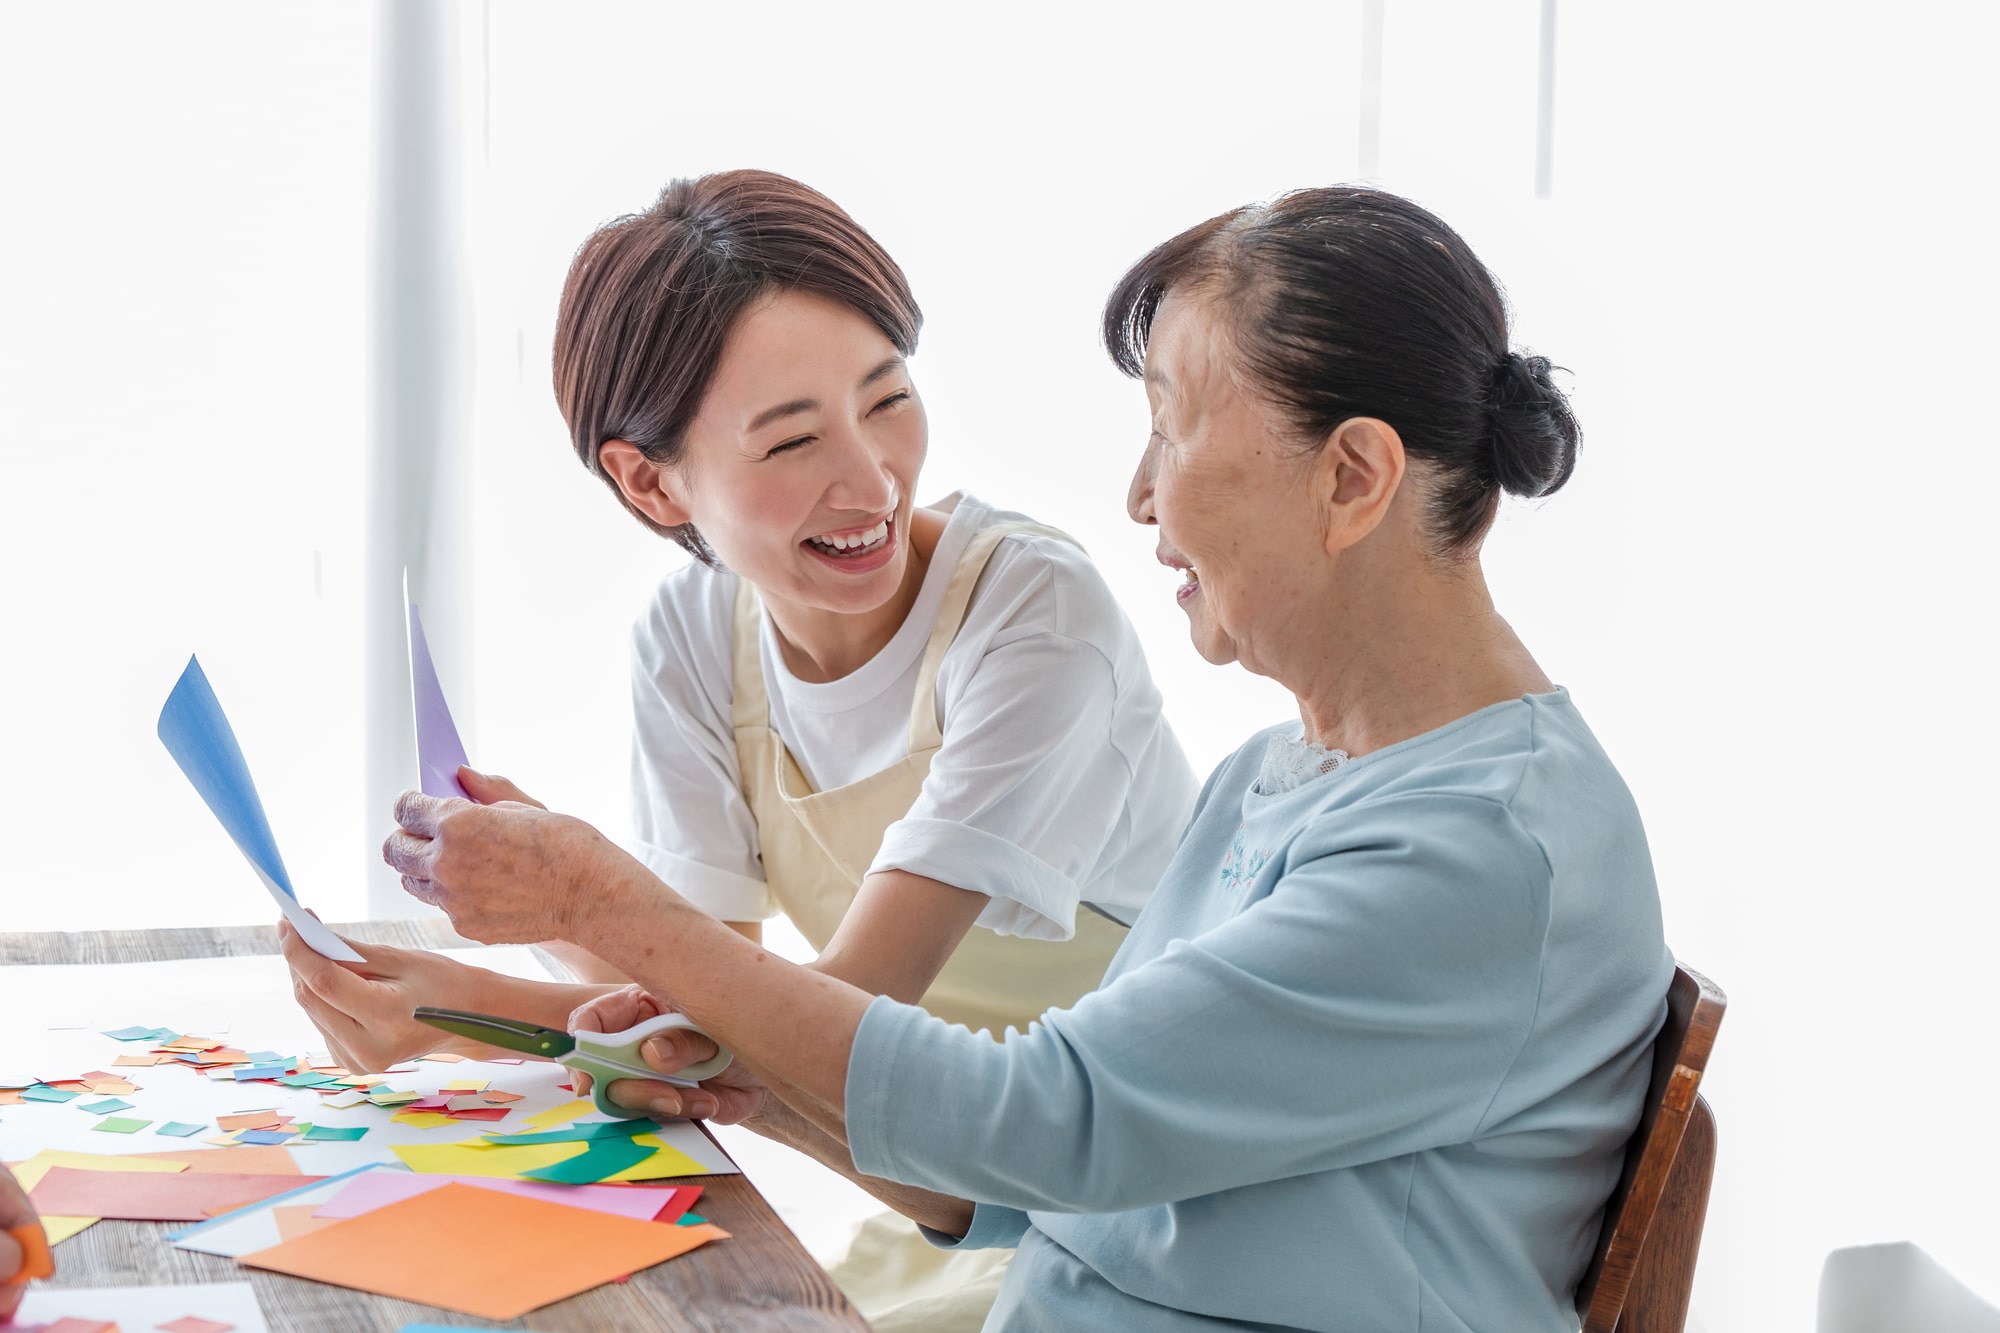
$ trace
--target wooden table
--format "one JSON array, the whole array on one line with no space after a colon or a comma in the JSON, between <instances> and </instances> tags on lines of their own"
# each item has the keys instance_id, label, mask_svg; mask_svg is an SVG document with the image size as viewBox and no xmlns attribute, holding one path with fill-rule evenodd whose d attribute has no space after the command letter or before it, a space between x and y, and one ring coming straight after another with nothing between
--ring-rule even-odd
<instances>
[{"instance_id":1,"label":"wooden table","mask_svg":"<svg viewBox=\"0 0 2000 1333\"><path fill-rule=\"evenodd\" d=\"M87 1287L251 1281L272 1332L392 1333L410 1322L432 1322L577 1333L658 1333L685 1330L751 1333L760 1330L866 1330L865 1322L744 1176L706 1177L698 1211L733 1235L635 1275L627 1283L602 1286L507 1324L471 1324L471 1316L241 1266L222 1257L173 1248L162 1237L180 1224L103 1221L59 1246L55 1287ZM114 963L278 953L274 927L223 928L0 935L0 965ZM429 948L465 946L444 921L341 923L335 931L363 942Z\"/></svg>"}]
</instances>

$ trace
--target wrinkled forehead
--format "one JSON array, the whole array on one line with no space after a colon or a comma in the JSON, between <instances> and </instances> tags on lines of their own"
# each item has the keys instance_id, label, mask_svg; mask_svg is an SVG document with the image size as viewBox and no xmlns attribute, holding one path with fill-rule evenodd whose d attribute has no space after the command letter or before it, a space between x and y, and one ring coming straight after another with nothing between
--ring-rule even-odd
<instances>
[{"instance_id":1,"label":"wrinkled forehead","mask_svg":"<svg viewBox=\"0 0 2000 1333\"><path fill-rule=\"evenodd\" d=\"M1242 395L1233 340L1221 304L1213 292L1196 287L1170 289L1157 308L1147 337L1144 379L1150 402L1165 410L1198 416L1211 414Z\"/></svg>"}]
</instances>

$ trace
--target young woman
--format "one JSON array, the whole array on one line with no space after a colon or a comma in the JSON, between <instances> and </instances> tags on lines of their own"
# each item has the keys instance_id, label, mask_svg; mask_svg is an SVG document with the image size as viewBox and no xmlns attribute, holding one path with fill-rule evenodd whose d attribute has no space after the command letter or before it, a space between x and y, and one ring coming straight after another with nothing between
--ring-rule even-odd
<instances>
[{"instance_id":1,"label":"young woman","mask_svg":"<svg viewBox=\"0 0 2000 1333\"><path fill-rule=\"evenodd\" d=\"M1478 554L1502 493L1547 495L1570 475L1578 434L1546 361L1511 352L1499 290L1461 238L1415 204L1371 190L1320 188L1215 218L1165 243L1137 265L1112 296L1105 327L1119 366L1145 379L1154 419L1127 501L1134 520L1155 528L1201 655L1278 679L1296 694L1299 718L1254 736L1212 775L1166 874L1098 991L997 1044L821 973L770 963L578 822L542 811L404 795L385 856L467 936L496 943L562 932L629 970L637 983L576 1015L577 1025L614 1031L661 1005L686 1013L739 1058L698 1090L627 1080L611 1089L625 1103L744 1120L848 1170L955 1249L1017 1245L989 1329L1574 1330L1573 1296L1643 1096L1671 969L1644 832L1628 791L1566 692L1554 686L1490 601ZM714 1048L684 1031L648 1044L656 1069L682 1068Z\"/></svg>"},{"instance_id":2,"label":"young woman","mask_svg":"<svg viewBox=\"0 0 2000 1333\"><path fill-rule=\"evenodd\" d=\"M555 390L579 457L643 523L683 545L695 561L666 579L634 630L634 819L640 857L665 886L756 940L761 918L783 910L820 953L816 969L996 1037L1092 990L1167 859L1194 797L1194 777L1165 720L1134 631L1086 556L1064 535L966 496L916 504L927 426L908 363L922 319L897 264L830 200L780 175L744 170L670 184L651 210L604 226L579 249L564 290L555 345ZM358 945L368 964L329 974L302 968L300 997L343 1064L370 1069L438 1047L438 1033L409 1019L415 1003L472 1009L563 1025L574 1008L623 977L580 951L566 954L585 985L515 982L422 953ZM894 1327L896 1251L915 1230L900 1220L871 1224L843 1281L880 1327ZM466 771L462 781L480 802L528 801L512 784ZM1000 1269L980 1263L963 1300L976 1327ZM926 1309L924 1327L966 1324Z\"/></svg>"}]
</instances>

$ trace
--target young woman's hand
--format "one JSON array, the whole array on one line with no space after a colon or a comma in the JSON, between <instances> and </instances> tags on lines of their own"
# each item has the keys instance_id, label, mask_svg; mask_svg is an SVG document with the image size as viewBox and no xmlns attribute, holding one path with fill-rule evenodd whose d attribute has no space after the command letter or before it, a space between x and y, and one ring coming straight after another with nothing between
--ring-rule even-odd
<instances>
[{"instance_id":1,"label":"young woman's hand","mask_svg":"<svg viewBox=\"0 0 2000 1333\"><path fill-rule=\"evenodd\" d=\"M764 1085L739 1060L695 1089L635 1078L612 1081L609 1096L617 1104L659 1118L710 1119L724 1124L752 1121L772 1108L774 1102ZM672 1010L639 986L628 986L601 996L577 1009L570 1017L570 1031L619 1032ZM672 1074L715 1056L717 1044L694 1032L676 1028L651 1038L639 1050L647 1066L662 1074ZM574 1087L579 1095L589 1095L591 1076L572 1070Z\"/></svg>"},{"instance_id":2,"label":"young woman's hand","mask_svg":"<svg viewBox=\"0 0 2000 1333\"><path fill-rule=\"evenodd\" d=\"M404 889L420 900L445 910L459 934L486 943L528 943L559 939L587 945L578 927L594 902L587 894L615 872L637 867L630 858L589 824L513 799L486 804L404 792L394 808L399 829L384 842L384 860L401 874ZM497 795L497 788L475 783L467 789Z\"/></svg>"},{"instance_id":3,"label":"young woman's hand","mask_svg":"<svg viewBox=\"0 0 2000 1333\"><path fill-rule=\"evenodd\" d=\"M411 1014L420 1004L476 1011L492 974L431 952L348 941L366 961L355 965L327 959L310 948L288 924L280 922L281 948L292 972L295 997L324 1038L333 1060L354 1073L374 1073L432 1051L474 1052L478 1046L416 1021Z\"/></svg>"}]
</instances>

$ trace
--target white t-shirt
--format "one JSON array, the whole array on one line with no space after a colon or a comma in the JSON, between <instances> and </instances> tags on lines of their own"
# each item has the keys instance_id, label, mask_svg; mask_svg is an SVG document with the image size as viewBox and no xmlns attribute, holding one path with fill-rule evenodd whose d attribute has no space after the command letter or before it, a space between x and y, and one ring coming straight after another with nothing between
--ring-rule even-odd
<instances>
[{"instance_id":1,"label":"white t-shirt","mask_svg":"<svg viewBox=\"0 0 2000 1333\"><path fill-rule=\"evenodd\" d=\"M887 830L869 872L900 869L989 896L977 924L1002 934L1057 940L1070 938L1080 901L1092 903L1128 922L1150 896L1191 812L1198 784L1169 726L1133 628L1086 554L1061 539L1018 532L1000 540L976 586L965 620L939 667L936 696L943 740L913 808ZM695 563L667 576L634 628L633 824L637 856L692 903L725 920L758 920L779 910L766 887L755 820L743 795L732 724L735 575ZM767 614L760 643L772 725L817 791L869 777L907 755L908 722L924 651L955 564L974 533L987 525L1022 519L965 496L950 515L911 613L893 639L861 668L833 682L803 682L785 668Z\"/></svg>"}]
</instances>

